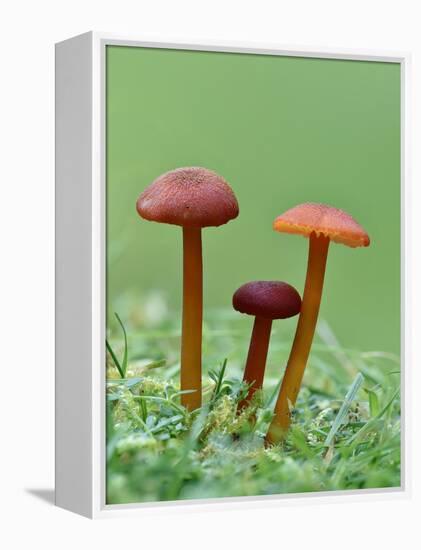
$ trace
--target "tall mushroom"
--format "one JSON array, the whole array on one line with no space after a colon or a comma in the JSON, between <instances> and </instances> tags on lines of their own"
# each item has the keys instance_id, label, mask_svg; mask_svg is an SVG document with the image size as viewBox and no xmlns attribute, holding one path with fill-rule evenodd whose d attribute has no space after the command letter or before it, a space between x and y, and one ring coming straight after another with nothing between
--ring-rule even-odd
<instances>
[{"instance_id":1,"label":"tall mushroom","mask_svg":"<svg viewBox=\"0 0 421 550\"><path fill-rule=\"evenodd\" d=\"M285 319L296 315L300 312L301 304L301 299L297 291L290 285L284 282L272 281L255 281L244 284L233 294L233 308L242 313L255 316L254 324L243 379L250 387L247 395L239 404L239 410L243 409L251 400L255 392L262 388L267 356L272 324L273 319Z\"/></svg>"},{"instance_id":2,"label":"tall mushroom","mask_svg":"<svg viewBox=\"0 0 421 550\"><path fill-rule=\"evenodd\" d=\"M176 169L163 174L141 193L137 201L136 207L139 215L145 219L157 222L179 225L183 228L183 306L181 356L181 391L193 390L193 393L186 393L181 396L182 404L191 411L201 406L201 360L203 303L202 290L202 251L201 228L211 226L220 226L237 217L239 212L237 200L231 188L221 176L210 170L200 167L186 167Z\"/></svg>"},{"instance_id":3,"label":"tall mushroom","mask_svg":"<svg viewBox=\"0 0 421 550\"><path fill-rule=\"evenodd\" d=\"M289 210L275 219L273 227L276 231L301 235L309 238L309 250L307 272L301 310L294 340L275 408L275 413L266 438L266 443L275 443L280 441L288 429L290 422L290 406L295 405L309 354L316 326L321 298L329 243L331 241L351 247L367 247L370 243L369 236L361 226L347 213L336 208L321 204L311 203L304 203Z\"/></svg>"}]
</instances>

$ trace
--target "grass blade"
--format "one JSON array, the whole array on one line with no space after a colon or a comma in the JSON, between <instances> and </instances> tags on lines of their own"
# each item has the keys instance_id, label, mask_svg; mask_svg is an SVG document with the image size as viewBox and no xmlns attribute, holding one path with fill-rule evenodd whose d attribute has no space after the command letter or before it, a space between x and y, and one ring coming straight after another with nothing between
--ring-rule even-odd
<instances>
[{"instance_id":1,"label":"grass blade","mask_svg":"<svg viewBox=\"0 0 421 550\"><path fill-rule=\"evenodd\" d=\"M222 365L220 370L218 374L218 378L217 385L215 390L215 394L218 395L221 389L225 372L227 364L227 358L225 358Z\"/></svg>"},{"instance_id":2,"label":"grass blade","mask_svg":"<svg viewBox=\"0 0 421 550\"><path fill-rule=\"evenodd\" d=\"M357 432L349 439L348 444L352 446L358 443L362 436L366 434L389 409L400 392L400 388L398 388L393 394L391 398L388 402L379 413L377 416L371 419Z\"/></svg>"},{"instance_id":3,"label":"grass blade","mask_svg":"<svg viewBox=\"0 0 421 550\"><path fill-rule=\"evenodd\" d=\"M111 356L116 367L122 379L126 377L127 366L128 362L128 349L127 336L125 328L118 314L115 313L116 318L122 329L124 337L124 349L122 362L119 361L112 347L106 338L106 347Z\"/></svg>"},{"instance_id":4,"label":"grass blade","mask_svg":"<svg viewBox=\"0 0 421 550\"><path fill-rule=\"evenodd\" d=\"M329 447L331 445L336 434L342 424L351 404L355 397L363 382L364 378L362 374L358 373L349 389L347 393L340 409L333 423L330 431L325 441L325 445Z\"/></svg>"},{"instance_id":5,"label":"grass blade","mask_svg":"<svg viewBox=\"0 0 421 550\"><path fill-rule=\"evenodd\" d=\"M115 311L115 316L121 327L123 332L124 338L124 350L123 357L121 365L121 369L123 373L123 377L124 379L127 370L128 358L128 349L127 336L125 328L118 314Z\"/></svg>"},{"instance_id":6,"label":"grass blade","mask_svg":"<svg viewBox=\"0 0 421 550\"><path fill-rule=\"evenodd\" d=\"M116 367L119 373L121 378L125 378L125 376L121 366L108 340L106 340L106 347L111 356Z\"/></svg>"},{"instance_id":7,"label":"grass blade","mask_svg":"<svg viewBox=\"0 0 421 550\"><path fill-rule=\"evenodd\" d=\"M273 408L275 405L276 400L281 387L282 379L281 377L280 379L277 383L272 393L269 397L267 403L265 404L265 408Z\"/></svg>"},{"instance_id":8,"label":"grass blade","mask_svg":"<svg viewBox=\"0 0 421 550\"><path fill-rule=\"evenodd\" d=\"M379 414L380 410L379 398L378 397L377 393L373 390L364 387L364 391L368 394L369 402L370 416L375 417Z\"/></svg>"}]
</instances>

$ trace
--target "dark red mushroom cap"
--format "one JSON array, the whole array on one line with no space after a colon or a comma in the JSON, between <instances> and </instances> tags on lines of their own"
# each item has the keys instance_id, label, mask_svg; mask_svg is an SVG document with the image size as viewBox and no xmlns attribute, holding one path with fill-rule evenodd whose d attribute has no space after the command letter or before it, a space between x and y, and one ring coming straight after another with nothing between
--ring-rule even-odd
<instances>
[{"instance_id":1,"label":"dark red mushroom cap","mask_svg":"<svg viewBox=\"0 0 421 550\"><path fill-rule=\"evenodd\" d=\"M230 186L220 175L208 169L199 167L187 167L173 170L163 174L142 192L137 201L136 207L140 216L148 220L188 227L196 227L219 226L238 216L239 210L236 198Z\"/></svg>"},{"instance_id":2,"label":"dark red mushroom cap","mask_svg":"<svg viewBox=\"0 0 421 550\"><path fill-rule=\"evenodd\" d=\"M255 281L244 284L234 293L233 300L233 305L234 309L240 312L259 317L270 319L282 319L292 317L298 314L301 308L301 299L299 294L295 288L285 282L273 281Z\"/></svg>"},{"instance_id":3,"label":"dark red mushroom cap","mask_svg":"<svg viewBox=\"0 0 421 550\"><path fill-rule=\"evenodd\" d=\"M298 234L307 237L314 233L318 236L323 235L327 237L332 241L346 245L350 247L362 247L369 246L370 242L370 238L364 229L345 211L324 204L312 203L305 203L295 206L276 218L273 224L273 228L277 231L281 232Z\"/></svg>"}]
</instances>

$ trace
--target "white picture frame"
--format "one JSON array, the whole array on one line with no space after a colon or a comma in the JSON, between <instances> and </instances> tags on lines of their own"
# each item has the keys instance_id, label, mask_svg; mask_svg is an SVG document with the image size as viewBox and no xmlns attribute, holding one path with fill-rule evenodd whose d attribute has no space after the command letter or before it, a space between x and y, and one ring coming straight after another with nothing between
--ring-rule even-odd
<instances>
[{"instance_id":1,"label":"white picture frame","mask_svg":"<svg viewBox=\"0 0 421 550\"><path fill-rule=\"evenodd\" d=\"M401 335L402 349L402 486L398 488L309 494L304 497L314 502L356 499L401 498L410 494L410 478L408 426L410 375L409 336L405 328L409 322L410 311L407 290L410 257L407 235L410 192L408 169L408 73L411 57L406 53L304 49L288 46L227 43L208 43L193 44L154 42L102 33L89 32L56 44L56 358L56 505L91 518L99 518L131 514L176 506L178 511L194 506L203 510L215 506L234 507L299 503L304 495L278 495L266 497L249 497L123 505L105 505L105 206L105 50L108 45L243 53L388 62L401 64L401 170L402 216L401 300L402 318ZM78 344L76 361L74 346L76 340Z\"/></svg>"}]
</instances>

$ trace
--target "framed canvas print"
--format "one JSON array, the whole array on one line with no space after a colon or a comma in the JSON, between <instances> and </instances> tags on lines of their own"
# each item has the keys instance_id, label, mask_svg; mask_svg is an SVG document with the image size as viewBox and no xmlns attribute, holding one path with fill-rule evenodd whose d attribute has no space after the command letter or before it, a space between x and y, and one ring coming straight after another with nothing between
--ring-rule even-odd
<instances>
[{"instance_id":1,"label":"framed canvas print","mask_svg":"<svg viewBox=\"0 0 421 550\"><path fill-rule=\"evenodd\" d=\"M56 504L89 517L101 517L153 506L276 501L310 495L319 498L369 498L379 493L400 494L406 491L405 419L408 366L405 360L405 140L407 56L362 52L341 52L226 44L150 43L92 32L56 44Z\"/></svg>"}]
</instances>

